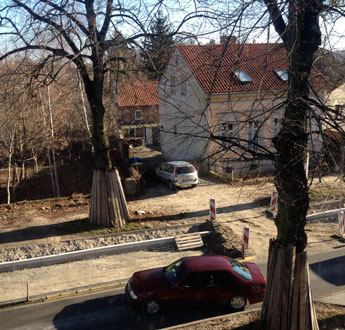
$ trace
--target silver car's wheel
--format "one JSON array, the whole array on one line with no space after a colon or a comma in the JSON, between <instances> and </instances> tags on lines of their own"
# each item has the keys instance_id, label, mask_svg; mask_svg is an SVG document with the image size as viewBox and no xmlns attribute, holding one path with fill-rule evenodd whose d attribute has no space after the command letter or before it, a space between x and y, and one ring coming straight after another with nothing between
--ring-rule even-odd
<instances>
[{"instance_id":1,"label":"silver car's wheel","mask_svg":"<svg viewBox=\"0 0 345 330\"><path fill-rule=\"evenodd\" d=\"M240 311L244 310L246 303L246 299L243 297L239 296L235 296L230 299L229 303L228 303L231 310L236 311Z\"/></svg>"},{"instance_id":2,"label":"silver car's wheel","mask_svg":"<svg viewBox=\"0 0 345 330\"><path fill-rule=\"evenodd\" d=\"M144 311L148 313L149 314L153 314L157 313L160 309L160 305L158 301L159 300L153 299L149 299L145 301L143 305Z\"/></svg>"}]
</instances>

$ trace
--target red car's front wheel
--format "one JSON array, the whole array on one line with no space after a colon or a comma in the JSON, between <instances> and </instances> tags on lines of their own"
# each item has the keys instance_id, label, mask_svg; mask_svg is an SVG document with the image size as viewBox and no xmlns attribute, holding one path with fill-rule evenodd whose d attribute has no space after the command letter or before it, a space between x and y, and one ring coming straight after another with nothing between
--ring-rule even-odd
<instances>
[{"instance_id":1,"label":"red car's front wheel","mask_svg":"<svg viewBox=\"0 0 345 330\"><path fill-rule=\"evenodd\" d=\"M143 305L143 309L146 313L150 314L154 314L158 312L160 309L160 304L158 300L156 299L151 298L144 301Z\"/></svg>"},{"instance_id":2,"label":"red car's front wheel","mask_svg":"<svg viewBox=\"0 0 345 330\"><path fill-rule=\"evenodd\" d=\"M231 298L228 303L228 307L233 311L239 312L237 311L243 311L245 307L246 303L246 298L239 296L235 296Z\"/></svg>"}]
</instances>

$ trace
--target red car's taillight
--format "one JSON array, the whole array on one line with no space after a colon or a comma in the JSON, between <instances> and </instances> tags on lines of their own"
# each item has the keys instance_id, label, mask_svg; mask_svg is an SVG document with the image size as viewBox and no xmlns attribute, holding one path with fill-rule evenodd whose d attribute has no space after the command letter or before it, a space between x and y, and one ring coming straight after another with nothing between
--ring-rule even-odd
<instances>
[{"instance_id":1,"label":"red car's taillight","mask_svg":"<svg viewBox=\"0 0 345 330\"><path fill-rule=\"evenodd\" d=\"M177 175L177 167L175 167L174 176L176 179Z\"/></svg>"}]
</instances>

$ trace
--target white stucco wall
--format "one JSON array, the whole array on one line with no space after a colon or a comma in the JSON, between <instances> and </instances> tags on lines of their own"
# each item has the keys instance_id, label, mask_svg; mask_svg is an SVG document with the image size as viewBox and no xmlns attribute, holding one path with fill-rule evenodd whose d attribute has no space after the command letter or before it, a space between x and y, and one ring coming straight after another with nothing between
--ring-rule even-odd
<instances>
[{"instance_id":1,"label":"white stucco wall","mask_svg":"<svg viewBox=\"0 0 345 330\"><path fill-rule=\"evenodd\" d=\"M166 74L166 79L163 77L160 82L158 91L159 99L160 124L161 134L161 148L163 157L167 160L185 160L189 161L201 159L205 154L207 139L206 135L207 127L205 112L206 99L199 86L177 50L175 51L169 64ZM175 87L171 87L172 76L175 76Z\"/></svg>"}]
</instances>

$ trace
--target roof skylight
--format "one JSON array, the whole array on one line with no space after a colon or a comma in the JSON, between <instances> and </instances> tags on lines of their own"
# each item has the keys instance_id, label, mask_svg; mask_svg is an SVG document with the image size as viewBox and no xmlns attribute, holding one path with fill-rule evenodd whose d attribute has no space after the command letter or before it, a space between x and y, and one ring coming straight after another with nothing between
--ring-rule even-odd
<instances>
[{"instance_id":1,"label":"roof skylight","mask_svg":"<svg viewBox=\"0 0 345 330\"><path fill-rule=\"evenodd\" d=\"M275 72L282 81L288 81L288 74L286 70L278 69L276 70L275 71Z\"/></svg>"},{"instance_id":2,"label":"roof skylight","mask_svg":"<svg viewBox=\"0 0 345 330\"><path fill-rule=\"evenodd\" d=\"M247 83L248 83L252 82L252 78L250 77L249 76L245 71L241 71L241 70L239 71L234 71L234 74L239 81L244 84Z\"/></svg>"}]
</instances>

